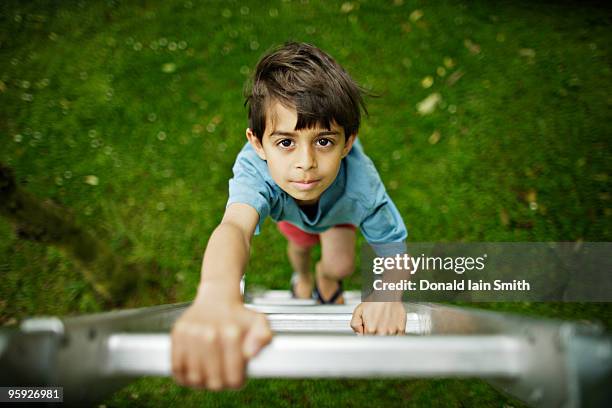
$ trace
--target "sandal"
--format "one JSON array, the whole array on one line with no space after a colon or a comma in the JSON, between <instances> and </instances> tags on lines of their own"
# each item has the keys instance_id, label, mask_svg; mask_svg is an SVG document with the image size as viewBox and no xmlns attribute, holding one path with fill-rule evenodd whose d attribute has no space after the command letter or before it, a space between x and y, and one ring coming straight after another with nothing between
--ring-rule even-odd
<instances>
[{"instance_id":1,"label":"sandal","mask_svg":"<svg viewBox=\"0 0 612 408\"><path fill-rule=\"evenodd\" d=\"M315 279L315 283L313 292L313 296L316 300L322 304L335 304L336 300L343 294L343 289L342 280L338 280L338 287L337 289L329 299L324 299L321 295L317 284Z\"/></svg>"}]
</instances>

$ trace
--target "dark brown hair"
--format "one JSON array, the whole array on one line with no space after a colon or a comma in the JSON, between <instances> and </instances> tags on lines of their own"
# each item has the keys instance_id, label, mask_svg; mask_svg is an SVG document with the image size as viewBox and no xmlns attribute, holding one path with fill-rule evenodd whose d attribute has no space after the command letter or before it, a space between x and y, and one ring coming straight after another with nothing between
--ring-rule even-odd
<instances>
[{"instance_id":1,"label":"dark brown hair","mask_svg":"<svg viewBox=\"0 0 612 408\"><path fill-rule=\"evenodd\" d=\"M346 138L358 131L361 118L361 108L367 114L363 98L365 92L333 58L313 45L305 43L289 42L263 56L257 64L251 83L247 84L245 95L246 99L245 104L248 108L249 126L253 133L261 140L264 133L266 121L266 111L274 100L286 107L295 107L298 117L295 130L311 128L317 125L330 130L332 120L343 127Z\"/></svg>"}]
</instances>

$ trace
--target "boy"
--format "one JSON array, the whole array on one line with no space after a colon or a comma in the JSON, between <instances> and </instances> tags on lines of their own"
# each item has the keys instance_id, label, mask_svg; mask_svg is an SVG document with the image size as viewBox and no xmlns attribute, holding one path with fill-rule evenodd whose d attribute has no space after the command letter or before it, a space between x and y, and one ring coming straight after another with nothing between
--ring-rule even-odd
<instances>
[{"instance_id":1,"label":"boy","mask_svg":"<svg viewBox=\"0 0 612 408\"><path fill-rule=\"evenodd\" d=\"M248 258L251 237L256 234L267 215L278 222L278 227L289 240L288 255L295 272L292 281L294 295L301 298L310 297L313 286L320 303L342 303L341 279L353 272L355 230L358 225L370 244L402 243L408 234L399 213L387 194L372 162L365 154L357 138L363 101L361 89L331 57L312 45L300 43L288 43L260 59L246 101L249 108L249 128L245 131L248 141L236 159L233 178L229 181L229 198L223 219L210 238L203 259L201 283L195 300L177 322L172 331L172 369L177 381L183 384L215 390L240 387L243 382L246 362L271 340L271 333L265 316L243 307L239 286ZM398 294L395 302L365 302L356 307L350 325L359 334L401 334L405 331L406 314ZM320 239L322 256L316 266L314 286L309 271L310 247Z\"/></svg>"}]
</instances>

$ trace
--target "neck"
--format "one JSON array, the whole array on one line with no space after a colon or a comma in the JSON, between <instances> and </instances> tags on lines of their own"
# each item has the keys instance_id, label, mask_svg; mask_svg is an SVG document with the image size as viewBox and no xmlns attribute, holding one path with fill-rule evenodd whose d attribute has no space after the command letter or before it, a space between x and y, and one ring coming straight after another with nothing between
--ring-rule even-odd
<instances>
[{"instance_id":1,"label":"neck","mask_svg":"<svg viewBox=\"0 0 612 408\"><path fill-rule=\"evenodd\" d=\"M300 200L294 199L298 205L303 206L313 205L317 203L319 199L317 198L318 199L308 200Z\"/></svg>"}]
</instances>

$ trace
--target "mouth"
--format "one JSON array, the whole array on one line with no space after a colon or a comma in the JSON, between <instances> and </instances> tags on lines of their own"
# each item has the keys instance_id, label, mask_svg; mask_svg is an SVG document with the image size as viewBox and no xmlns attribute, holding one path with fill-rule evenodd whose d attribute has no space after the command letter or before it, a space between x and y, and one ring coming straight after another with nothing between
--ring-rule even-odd
<instances>
[{"instance_id":1,"label":"mouth","mask_svg":"<svg viewBox=\"0 0 612 408\"><path fill-rule=\"evenodd\" d=\"M320 179L315 179L317 180L307 180L293 181L289 182L295 187L300 190L305 191L310 190L316 187L320 181Z\"/></svg>"}]
</instances>

